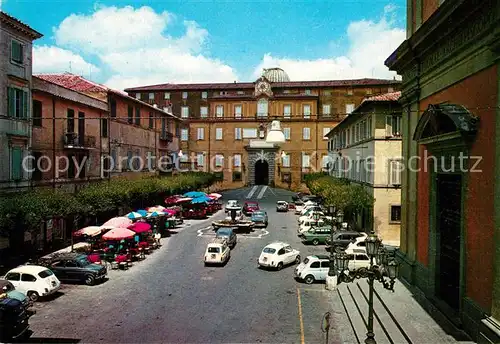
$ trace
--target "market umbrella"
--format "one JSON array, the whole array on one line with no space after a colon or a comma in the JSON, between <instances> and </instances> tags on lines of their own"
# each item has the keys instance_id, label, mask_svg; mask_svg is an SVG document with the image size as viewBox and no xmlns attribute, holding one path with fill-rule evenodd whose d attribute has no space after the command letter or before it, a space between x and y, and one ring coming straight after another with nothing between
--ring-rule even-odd
<instances>
[{"instance_id":1,"label":"market umbrella","mask_svg":"<svg viewBox=\"0 0 500 344\"><path fill-rule=\"evenodd\" d=\"M101 237L105 240L120 240L132 238L136 233L136 232L126 228L114 228Z\"/></svg>"},{"instance_id":2,"label":"market umbrella","mask_svg":"<svg viewBox=\"0 0 500 344\"><path fill-rule=\"evenodd\" d=\"M140 215L144 217L145 216L147 216L148 212L149 211L145 210L142 209L140 210L135 211L140 214Z\"/></svg>"},{"instance_id":3,"label":"market umbrella","mask_svg":"<svg viewBox=\"0 0 500 344\"><path fill-rule=\"evenodd\" d=\"M153 206L155 207L151 207L146 210L150 213L155 212L163 212L166 208L162 206Z\"/></svg>"},{"instance_id":4,"label":"market umbrella","mask_svg":"<svg viewBox=\"0 0 500 344\"><path fill-rule=\"evenodd\" d=\"M166 214L162 212L160 212L155 211L150 213L146 216L149 218L154 217L163 216Z\"/></svg>"},{"instance_id":5,"label":"market umbrella","mask_svg":"<svg viewBox=\"0 0 500 344\"><path fill-rule=\"evenodd\" d=\"M170 215L174 215L178 212L176 210L172 209L165 209L163 212Z\"/></svg>"},{"instance_id":6,"label":"market umbrella","mask_svg":"<svg viewBox=\"0 0 500 344\"><path fill-rule=\"evenodd\" d=\"M104 229L98 226L90 226L78 230L73 233L74 236L81 236L85 235L90 236L96 236L100 234Z\"/></svg>"},{"instance_id":7,"label":"market umbrella","mask_svg":"<svg viewBox=\"0 0 500 344\"><path fill-rule=\"evenodd\" d=\"M176 201L176 203L180 203L192 201L193 198L189 197L185 197L181 198L178 198Z\"/></svg>"},{"instance_id":8,"label":"market umbrella","mask_svg":"<svg viewBox=\"0 0 500 344\"><path fill-rule=\"evenodd\" d=\"M142 233L151 231L151 225L147 223L143 222L138 222L129 226L128 229L129 229L136 233Z\"/></svg>"},{"instance_id":9,"label":"market umbrella","mask_svg":"<svg viewBox=\"0 0 500 344\"><path fill-rule=\"evenodd\" d=\"M125 217L116 217L111 219L106 222L101 226L99 227L106 228L127 228L130 224L131 226L132 222L129 218Z\"/></svg>"},{"instance_id":10,"label":"market umbrella","mask_svg":"<svg viewBox=\"0 0 500 344\"><path fill-rule=\"evenodd\" d=\"M140 213L136 212L131 212L126 215L127 217L128 218L132 220L139 219L143 217Z\"/></svg>"},{"instance_id":11,"label":"market umbrella","mask_svg":"<svg viewBox=\"0 0 500 344\"><path fill-rule=\"evenodd\" d=\"M193 200L190 202L194 204L205 203L211 201L212 201L212 199L206 196L201 196L203 197L198 197L193 199Z\"/></svg>"},{"instance_id":12,"label":"market umbrella","mask_svg":"<svg viewBox=\"0 0 500 344\"><path fill-rule=\"evenodd\" d=\"M216 200L221 198L223 196L220 194L216 193L212 193L208 195L208 197L216 199Z\"/></svg>"},{"instance_id":13,"label":"market umbrella","mask_svg":"<svg viewBox=\"0 0 500 344\"><path fill-rule=\"evenodd\" d=\"M165 198L165 204L173 204L177 203L177 199L178 200L180 196L174 195L176 196L172 196Z\"/></svg>"},{"instance_id":14,"label":"market umbrella","mask_svg":"<svg viewBox=\"0 0 500 344\"><path fill-rule=\"evenodd\" d=\"M194 198L198 198L204 196L208 195L207 194L203 192L197 191L192 191L184 194L183 197Z\"/></svg>"}]
</instances>

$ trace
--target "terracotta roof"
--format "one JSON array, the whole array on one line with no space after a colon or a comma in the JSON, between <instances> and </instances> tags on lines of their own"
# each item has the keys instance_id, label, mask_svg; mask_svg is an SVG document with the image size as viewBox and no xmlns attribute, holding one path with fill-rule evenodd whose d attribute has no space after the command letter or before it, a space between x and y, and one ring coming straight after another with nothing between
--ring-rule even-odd
<instances>
[{"instance_id":1,"label":"terracotta roof","mask_svg":"<svg viewBox=\"0 0 500 344\"><path fill-rule=\"evenodd\" d=\"M110 93L115 94L132 101L139 103L144 106L147 106L158 111L166 112L159 108L130 96L125 93L124 92L112 89L104 85L93 82L86 79L81 76L68 73L62 74L44 74L34 75L35 77L55 84L71 90L79 92L100 100L107 101L107 97L102 97L102 95ZM180 118L172 114L168 113L167 114L180 120Z\"/></svg>"},{"instance_id":2,"label":"terracotta roof","mask_svg":"<svg viewBox=\"0 0 500 344\"><path fill-rule=\"evenodd\" d=\"M24 33L33 39L37 39L42 37L43 35L18 19L6 13L7 12L0 11L0 22L4 23Z\"/></svg>"},{"instance_id":3,"label":"terracotta roof","mask_svg":"<svg viewBox=\"0 0 500 344\"><path fill-rule=\"evenodd\" d=\"M364 99L363 102L367 102L374 101L372 102L383 101L398 101L401 95L401 91L396 91L398 92L394 92L383 94L378 95L370 97Z\"/></svg>"},{"instance_id":4,"label":"terracotta roof","mask_svg":"<svg viewBox=\"0 0 500 344\"><path fill-rule=\"evenodd\" d=\"M251 89L255 87L255 83L251 82L239 83L211 83L189 84L176 84L170 83L145 86L133 87L125 89L126 92L147 91L158 91L181 90L204 90L227 89ZM380 85L399 84L402 82L397 80L375 79L366 79L340 80L318 81L297 81L276 83L272 83L272 87L277 88L317 87L329 87L352 86L371 86Z\"/></svg>"}]
</instances>

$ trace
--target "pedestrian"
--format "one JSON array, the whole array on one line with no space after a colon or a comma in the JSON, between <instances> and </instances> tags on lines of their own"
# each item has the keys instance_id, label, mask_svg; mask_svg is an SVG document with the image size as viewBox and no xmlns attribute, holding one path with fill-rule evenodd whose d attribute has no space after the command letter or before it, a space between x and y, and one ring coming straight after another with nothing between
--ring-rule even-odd
<instances>
[{"instance_id":1,"label":"pedestrian","mask_svg":"<svg viewBox=\"0 0 500 344\"><path fill-rule=\"evenodd\" d=\"M158 247L162 246L161 245L160 241L161 239L161 234L158 232L156 232L154 236L155 241L156 240Z\"/></svg>"}]
</instances>

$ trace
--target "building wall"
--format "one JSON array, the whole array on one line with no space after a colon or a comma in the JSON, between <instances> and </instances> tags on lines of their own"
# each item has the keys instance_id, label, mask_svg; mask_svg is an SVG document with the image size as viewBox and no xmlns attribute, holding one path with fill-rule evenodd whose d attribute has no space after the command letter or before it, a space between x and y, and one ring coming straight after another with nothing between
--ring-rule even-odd
<instances>
[{"instance_id":1,"label":"building wall","mask_svg":"<svg viewBox=\"0 0 500 344\"><path fill-rule=\"evenodd\" d=\"M22 148L23 157L28 156L31 137L31 129L29 119L31 116L31 98L32 58L32 40L23 34L11 28L7 25L0 25L0 91L0 112L0 155L5 158L0 166L0 188L14 188L20 186L27 186L28 173L22 173L21 180L17 181L12 181L11 170L12 151L10 148L14 146ZM28 100L28 115L26 119L14 119L9 117L8 108L8 87L13 87L27 92ZM20 64L16 63L11 60L11 55L12 39L23 44L24 63Z\"/></svg>"},{"instance_id":2,"label":"building wall","mask_svg":"<svg viewBox=\"0 0 500 344\"><path fill-rule=\"evenodd\" d=\"M33 126L33 140L32 142L33 154L38 153L47 157L40 160L41 173L39 179L32 182L36 185L44 185L52 182L54 177L57 183L66 183L71 181L68 176L68 168L65 158L72 154L80 153L87 156L85 175L76 179L89 179L100 178L101 172L101 164L100 160L102 148L101 141L101 118L106 116L103 109L97 109L84 104L56 97L49 94L38 91L34 91L34 100L42 102L42 126ZM85 116L85 137L90 139L96 143L89 145L84 149L65 148L65 136L67 132L67 117L68 109L74 110L75 116L75 130L77 133L79 129L78 122L78 116L81 111ZM74 163L71 158L70 163ZM77 166L81 166L79 161Z\"/></svg>"},{"instance_id":3,"label":"building wall","mask_svg":"<svg viewBox=\"0 0 500 344\"><path fill-rule=\"evenodd\" d=\"M401 205L401 194L400 189L388 188L375 188L373 191L373 195L375 199L373 210L373 219L374 229L381 239L383 240L384 244L391 245L398 247L400 244L400 222L391 222L391 218L390 209L391 205Z\"/></svg>"},{"instance_id":4,"label":"building wall","mask_svg":"<svg viewBox=\"0 0 500 344\"><path fill-rule=\"evenodd\" d=\"M491 239L494 235L495 230L494 219L494 191L496 177L494 173L496 138L495 134L497 94L498 90L497 67L493 66L471 76L461 82L422 100L421 105L421 111L425 110L429 104L434 104L446 101L462 104L469 109L472 113L480 118L480 129L470 149L469 156L481 158L480 165L475 168L482 172L468 173L467 178L467 190L464 208L466 247L466 292L468 296L486 309L490 308L493 273L493 261L495 245ZM423 173L419 178L419 196L419 218L426 219L429 215L429 189L425 186L429 184L429 173ZM428 222L422 221L419 225L419 232L428 232ZM475 159L470 159L467 169L471 170L475 163ZM427 241L422 241L422 251L428 251Z\"/></svg>"},{"instance_id":5,"label":"building wall","mask_svg":"<svg viewBox=\"0 0 500 344\"><path fill-rule=\"evenodd\" d=\"M254 90L246 88L226 90L206 90L208 99L202 99L202 90L188 90L187 100L182 98L182 90L169 91L169 99L165 99L165 92L154 92L154 99L149 101L149 92L139 93L142 100L157 104L161 107L171 105L174 113L181 113L183 105L189 107L189 119L187 125L189 129L189 141L180 142L180 149L189 156L205 152L205 167L208 171L208 161L212 160L212 167L215 168L215 156L221 153L224 157L224 187L231 188L253 183L250 177L248 154L245 149L251 141L261 139L260 137L239 140L235 139L235 128L253 128L258 129L261 124L267 125L272 119L280 119L282 129L290 127L290 139L277 151L275 162L274 184L279 187L300 187L303 172L322 171L322 156L328 155L327 144L328 140L322 136L335 126L346 112L346 104L359 105L366 96L389 92L399 87L395 85L365 87L360 86L350 87L310 88L310 94L305 94L307 89L291 88L286 89L276 88L271 89L275 98L269 99L268 106L269 117L265 118L257 118L257 100L253 98ZM242 181L232 181L231 158L235 154L240 154L242 158ZM310 168L302 170L302 151L310 156ZM280 156L282 151L290 155L290 167L283 167ZM200 118L200 106L208 107L208 118ZM235 105L242 105L242 117L235 119ZM311 109L310 119L304 119L304 107L307 103ZM291 105L290 120L284 117L284 105ZM303 128L310 128L310 139L303 140ZM203 128L204 140L197 140L197 128ZM223 132L222 140L216 140L216 128L221 128ZM216 117L217 106L223 106L223 118ZM330 115L323 114L323 104L330 104ZM283 176L290 173L291 177L291 185L283 180ZM138 93L129 93L136 98Z\"/></svg>"}]
</instances>

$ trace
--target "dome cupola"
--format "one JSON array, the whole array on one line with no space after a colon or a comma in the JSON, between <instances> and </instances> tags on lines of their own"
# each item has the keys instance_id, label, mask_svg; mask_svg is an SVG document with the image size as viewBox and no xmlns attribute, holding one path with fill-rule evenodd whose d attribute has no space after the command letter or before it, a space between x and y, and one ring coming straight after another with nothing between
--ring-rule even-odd
<instances>
[{"instance_id":1,"label":"dome cupola","mask_svg":"<svg viewBox=\"0 0 500 344\"><path fill-rule=\"evenodd\" d=\"M263 74L262 74L265 78L271 82L275 83L288 82L290 81L290 79L286 72L283 69L275 67L277 68L264 68L263 70Z\"/></svg>"}]
</instances>

